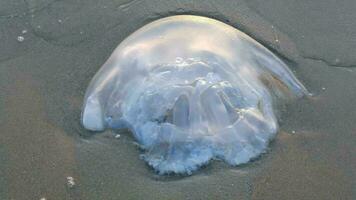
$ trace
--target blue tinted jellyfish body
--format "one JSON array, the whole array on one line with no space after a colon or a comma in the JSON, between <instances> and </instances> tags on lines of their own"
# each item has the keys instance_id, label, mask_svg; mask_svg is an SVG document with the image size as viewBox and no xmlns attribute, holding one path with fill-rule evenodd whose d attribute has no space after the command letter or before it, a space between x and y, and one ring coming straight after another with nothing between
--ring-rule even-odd
<instances>
[{"instance_id":1,"label":"blue tinted jellyfish body","mask_svg":"<svg viewBox=\"0 0 356 200\"><path fill-rule=\"evenodd\" d=\"M100 131L106 128L118 129L129 128L145 152L143 156L147 163L161 174L170 173L190 173L213 158L221 159L232 165L236 165L247 162L265 151L269 142L276 134L278 127L275 111L276 104L283 100L297 98L307 94L306 90L283 62L267 49L251 38L233 27L213 19L197 16L182 15L164 18L153 22L136 31L122 42L92 80L86 92L82 115L82 123L87 130Z\"/></svg>"}]
</instances>

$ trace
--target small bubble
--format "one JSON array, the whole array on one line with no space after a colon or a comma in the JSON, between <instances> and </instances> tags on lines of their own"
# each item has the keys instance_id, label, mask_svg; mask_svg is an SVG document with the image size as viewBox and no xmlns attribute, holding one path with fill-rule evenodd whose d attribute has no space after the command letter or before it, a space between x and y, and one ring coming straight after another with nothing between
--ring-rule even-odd
<instances>
[{"instance_id":1,"label":"small bubble","mask_svg":"<svg viewBox=\"0 0 356 200\"><path fill-rule=\"evenodd\" d=\"M181 63L183 60L181 57L176 57L176 63Z\"/></svg>"},{"instance_id":2,"label":"small bubble","mask_svg":"<svg viewBox=\"0 0 356 200\"><path fill-rule=\"evenodd\" d=\"M322 87L322 90L326 90L326 88L324 87Z\"/></svg>"},{"instance_id":3,"label":"small bubble","mask_svg":"<svg viewBox=\"0 0 356 200\"><path fill-rule=\"evenodd\" d=\"M122 136L120 134L116 134L115 137L117 139L118 139Z\"/></svg>"},{"instance_id":4,"label":"small bubble","mask_svg":"<svg viewBox=\"0 0 356 200\"><path fill-rule=\"evenodd\" d=\"M39 29L42 27L39 25L36 27Z\"/></svg>"},{"instance_id":5,"label":"small bubble","mask_svg":"<svg viewBox=\"0 0 356 200\"><path fill-rule=\"evenodd\" d=\"M58 19L58 23L62 23L62 20L60 19Z\"/></svg>"},{"instance_id":6,"label":"small bubble","mask_svg":"<svg viewBox=\"0 0 356 200\"><path fill-rule=\"evenodd\" d=\"M26 39L22 36L18 36L17 39L19 42L22 42Z\"/></svg>"},{"instance_id":7,"label":"small bubble","mask_svg":"<svg viewBox=\"0 0 356 200\"><path fill-rule=\"evenodd\" d=\"M27 32L27 30L25 28L23 31L22 29L22 34L26 34Z\"/></svg>"},{"instance_id":8,"label":"small bubble","mask_svg":"<svg viewBox=\"0 0 356 200\"><path fill-rule=\"evenodd\" d=\"M297 132L293 130L292 133L293 134L295 134Z\"/></svg>"},{"instance_id":9,"label":"small bubble","mask_svg":"<svg viewBox=\"0 0 356 200\"><path fill-rule=\"evenodd\" d=\"M75 186L75 182L73 177L69 176L67 178L67 185L69 188L73 188Z\"/></svg>"},{"instance_id":10,"label":"small bubble","mask_svg":"<svg viewBox=\"0 0 356 200\"><path fill-rule=\"evenodd\" d=\"M47 200L45 199L47 198L44 197L40 198L40 200Z\"/></svg>"}]
</instances>

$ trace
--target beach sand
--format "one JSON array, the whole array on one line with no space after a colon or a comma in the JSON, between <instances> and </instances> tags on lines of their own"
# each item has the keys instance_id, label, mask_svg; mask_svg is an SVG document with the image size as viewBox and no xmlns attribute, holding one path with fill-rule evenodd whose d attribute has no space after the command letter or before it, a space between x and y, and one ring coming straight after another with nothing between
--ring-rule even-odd
<instances>
[{"instance_id":1,"label":"beach sand","mask_svg":"<svg viewBox=\"0 0 356 200\"><path fill-rule=\"evenodd\" d=\"M355 183L356 175L356 15L356 0L347 0L340 2L328 0L316 1L275 0L271 1L256 0L229 2L205 1L79 0L1 0L0 5L0 199L74 199L94 200L99 199L311 199L356 199ZM242 30L284 59L297 76L314 95L312 98L305 98L288 105L282 113L280 123L280 131L274 141L270 144L268 152L252 162L241 166L233 167L219 161L213 161L190 177L168 176L158 176L139 157L140 152L129 132L121 131L119 140L114 137L117 132L109 131L94 134L82 128L80 121L81 107L85 90L90 80L120 42L132 32L151 21L174 14L195 14L215 18ZM67 177L74 177L75 186L69 187L67 183Z\"/></svg>"}]
</instances>

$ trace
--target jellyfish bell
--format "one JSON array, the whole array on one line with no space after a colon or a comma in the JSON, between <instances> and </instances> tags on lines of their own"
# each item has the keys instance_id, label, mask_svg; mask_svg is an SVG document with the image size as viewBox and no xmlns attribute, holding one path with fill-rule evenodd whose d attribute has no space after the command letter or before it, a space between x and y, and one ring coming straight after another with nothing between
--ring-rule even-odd
<instances>
[{"instance_id":1,"label":"jellyfish bell","mask_svg":"<svg viewBox=\"0 0 356 200\"><path fill-rule=\"evenodd\" d=\"M236 165L247 162L265 151L269 142L274 136L278 129L275 104L286 99L294 99L308 94L306 89L296 78L284 63L272 53L253 39L233 27L213 19L197 16L181 15L160 19L145 26L133 33L121 43L91 81L85 95L82 116L82 124L87 130L101 131L107 128L117 129L129 128L145 152L142 157L160 174L171 173L190 173L214 158L221 159L232 165Z\"/></svg>"}]
</instances>

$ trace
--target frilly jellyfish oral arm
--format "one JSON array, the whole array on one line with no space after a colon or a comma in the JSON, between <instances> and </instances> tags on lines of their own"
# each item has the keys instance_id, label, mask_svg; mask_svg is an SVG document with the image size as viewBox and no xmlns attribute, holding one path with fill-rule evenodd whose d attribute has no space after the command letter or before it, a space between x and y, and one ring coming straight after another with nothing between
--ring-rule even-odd
<instances>
[{"instance_id":1,"label":"frilly jellyfish oral arm","mask_svg":"<svg viewBox=\"0 0 356 200\"><path fill-rule=\"evenodd\" d=\"M232 165L244 163L264 152L269 142L278 130L274 104L288 98L300 97L309 93L282 61L267 49L240 31L224 23L205 17L183 15L164 18L148 24L132 34L119 45L108 60L97 73L89 85L85 96L82 115L82 124L87 130L100 131L106 128L129 128L138 142L145 151L143 157L159 174L172 173L190 173L213 158L219 158Z\"/></svg>"}]
</instances>

